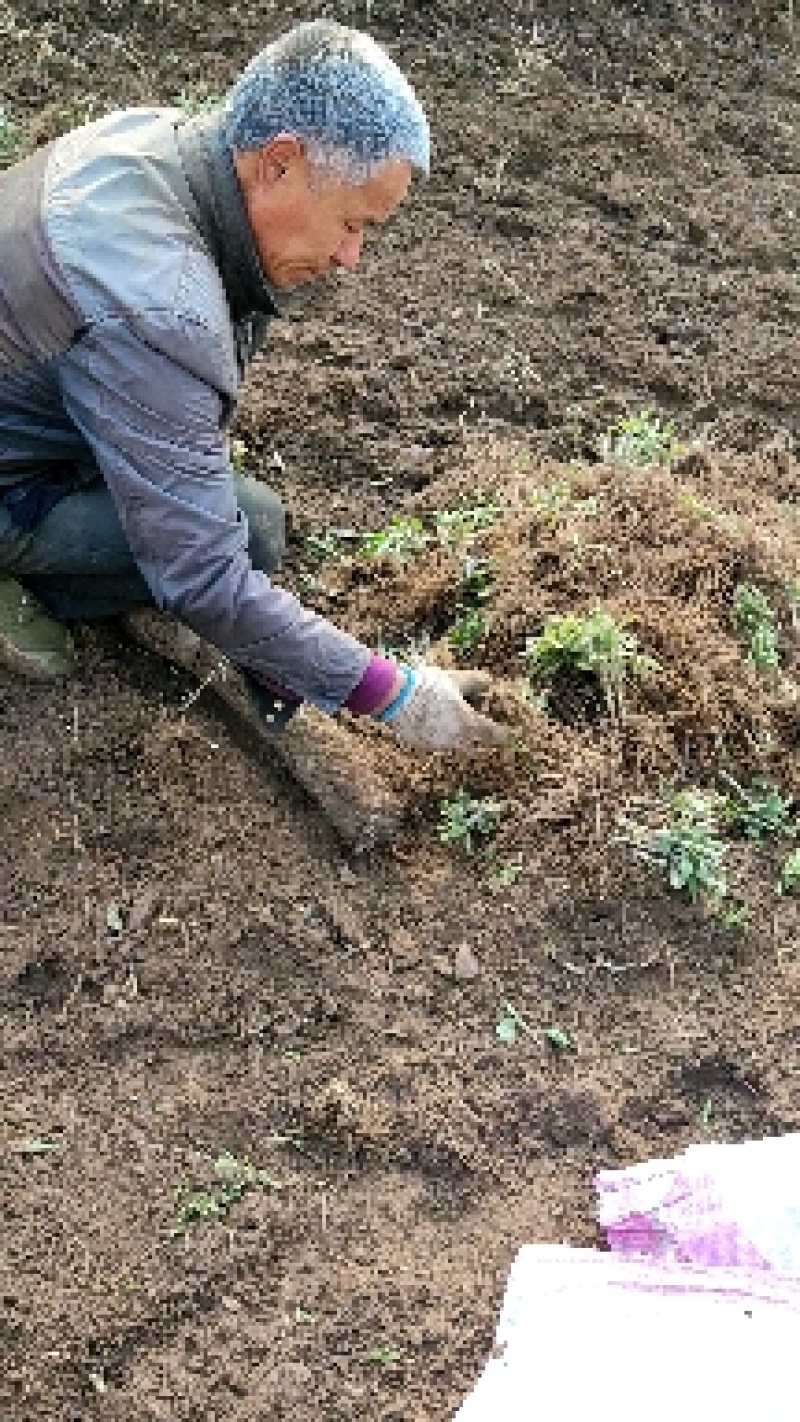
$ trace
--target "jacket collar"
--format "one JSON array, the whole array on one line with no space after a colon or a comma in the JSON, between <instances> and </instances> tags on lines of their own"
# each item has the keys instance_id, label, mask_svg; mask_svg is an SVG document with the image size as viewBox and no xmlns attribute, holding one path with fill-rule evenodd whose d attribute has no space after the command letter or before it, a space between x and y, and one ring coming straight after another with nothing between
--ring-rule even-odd
<instances>
[{"instance_id":1,"label":"jacket collar","mask_svg":"<svg viewBox=\"0 0 800 1422\"><path fill-rule=\"evenodd\" d=\"M255 246L232 156L224 144L221 114L215 113L192 118L176 123L176 135L183 169L198 209L200 232L221 275L234 324L254 317L270 317L280 314L271 285L265 278Z\"/></svg>"}]
</instances>

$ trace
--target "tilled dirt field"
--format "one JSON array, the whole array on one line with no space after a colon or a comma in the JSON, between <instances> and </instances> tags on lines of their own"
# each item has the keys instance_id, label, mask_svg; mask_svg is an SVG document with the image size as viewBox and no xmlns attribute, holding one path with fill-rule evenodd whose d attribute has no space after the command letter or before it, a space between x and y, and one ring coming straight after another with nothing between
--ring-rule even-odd
<instances>
[{"instance_id":1,"label":"tilled dirt field","mask_svg":"<svg viewBox=\"0 0 800 1422\"><path fill-rule=\"evenodd\" d=\"M3 808L0 1169L4 1219L0 1311L0 1411L13 1419L365 1419L425 1422L450 1417L483 1365L510 1259L525 1240L596 1244L591 1181L595 1169L671 1152L696 1139L728 1140L800 1129L798 901L774 892L789 839L757 843L725 830L729 897L693 905L636 852L638 837L662 822L666 793L762 780L799 796L796 627L800 557L798 430L797 77L786 5L605 5L415 6L374 2L369 25L407 68L429 108L437 146L435 172L352 278L289 304L250 383L239 427L254 466L281 489L294 513L289 579L327 613L368 638L400 645L430 637L437 660L456 660L446 638L464 608L463 555L433 537L440 513L489 499L498 511L465 547L488 573L484 626L460 664L488 666L497 679L489 707L515 724L515 748L491 757L413 759L375 729L352 728L356 759L371 759L407 806L406 827L390 848L354 855L336 840L307 798L225 721L188 678L125 644L113 627L81 631L81 676L57 692L0 680ZM34 140L107 106L217 93L261 42L313 8L160 3L1 7L3 106ZM551 616L601 607L620 618L659 668L630 679L616 718L590 678L519 699L525 646ZM619 417L648 407L674 422L684 451L668 468L632 469L598 459L598 439ZM380 527L392 513L420 519L430 543L406 563L352 556L315 562L307 536ZM462 789L503 802L497 829L470 853L438 840L438 801ZM775 607L780 672L749 666L733 603L741 585L759 587ZM504 1044L494 1030L510 1003L533 1029ZM366 7L337 5L329 13L364 26ZM259 1172L232 1174L226 1151Z\"/></svg>"}]
</instances>

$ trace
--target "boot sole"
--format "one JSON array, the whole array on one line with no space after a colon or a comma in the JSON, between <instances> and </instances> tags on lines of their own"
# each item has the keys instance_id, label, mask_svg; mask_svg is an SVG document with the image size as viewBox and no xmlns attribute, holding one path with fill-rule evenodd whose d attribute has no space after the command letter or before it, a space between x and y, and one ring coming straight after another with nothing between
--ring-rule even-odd
<instances>
[{"instance_id":1,"label":"boot sole","mask_svg":"<svg viewBox=\"0 0 800 1422\"><path fill-rule=\"evenodd\" d=\"M46 666L20 651L0 638L0 666L27 680L45 683L66 680L75 672L75 661L71 658L67 664L58 669Z\"/></svg>"}]
</instances>

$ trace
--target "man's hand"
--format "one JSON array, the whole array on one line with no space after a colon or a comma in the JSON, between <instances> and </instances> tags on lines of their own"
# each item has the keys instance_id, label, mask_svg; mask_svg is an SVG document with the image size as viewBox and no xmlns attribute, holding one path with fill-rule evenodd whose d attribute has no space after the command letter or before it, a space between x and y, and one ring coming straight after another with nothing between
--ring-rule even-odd
<instances>
[{"instance_id":1,"label":"man's hand","mask_svg":"<svg viewBox=\"0 0 800 1422\"><path fill-rule=\"evenodd\" d=\"M479 696L489 688L490 678L486 673L478 671L446 671L438 668L423 666L405 674L413 678L412 689L397 711L385 718L402 743L416 750L431 751L448 749L467 750L482 746L500 746L508 741L512 731L474 710L468 699Z\"/></svg>"}]
</instances>

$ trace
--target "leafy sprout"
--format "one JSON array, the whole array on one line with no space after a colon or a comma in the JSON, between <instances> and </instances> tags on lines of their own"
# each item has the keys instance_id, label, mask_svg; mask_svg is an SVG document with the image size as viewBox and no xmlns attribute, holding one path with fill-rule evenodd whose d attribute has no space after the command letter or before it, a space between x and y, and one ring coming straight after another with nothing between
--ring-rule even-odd
<instances>
[{"instance_id":1,"label":"leafy sprout","mask_svg":"<svg viewBox=\"0 0 800 1422\"><path fill-rule=\"evenodd\" d=\"M506 1003L504 1012L495 1027L495 1035L505 1045L513 1045L516 1041L520 1031L533 1035L534 1030L517 1010L510 1003Z\"/></svg>"},{"instance_id":2,"label":"leafy sprout","mask_svg":"<svg viewBox=\"0 0 800 1422\"><path fill-rule=\"evenodd\" d=\"M169 1233L174 1237L183 1235L190 1226L199 1222L224 1218L234 1203L241 1199L248 1190L265 1185L277 1188L279 1184L246 1160L240 1160L228 1151L223 1151L214 1162L214 1170L220 1182L210 1189L189 1193L180 1206L175 1223Z\"/></svg>"},{"instance_id":3,"label":"leafy sprout","mask_svg":"<svg viewBox=\"0 0 800 1422\"><path fill-rule=\"evenodd\" d=\"M689 492L682 495L679 502L694 518L718 527L732 537L737 537L739 533L739 523L735 516L727 513L706 502L693 493Z\"/></svg>"},{"instance_id":4,"label":"leafy sprout","mask_svg":"<svg viewBox=\"0 0 800 1422\"><path fill-rule=\"evenodd\" d=\"M770 836L795 834L796 828L792 822L792 800L781 795L777 789L760 781L755 782L749 789L741 786L730 776L726 774L722 777L732 789L725 801L724 810L727 819L742 832L745 838L759 843Z\"/></svg>"},{"instance_id":5,"label":"leafy sprout","mask_svg":"<svg viewBox=\"0 0 800 1422\"><path fill-rule=\"evenodd\" d=\"M107 112L107 108L93 95L78 96L59 111L58 116L58 132L63 135L69 133L78 128L93 122Z\"/></svg>"},{"instance_id":6,"label":"leafy sprout","mask_svg":"<svg viewBox=\"0 0 800 1422\"><path fill-rule=\"evenodd\" d=\"M505 1045L514 1045L520 1033L535 1036L539 1034L511 1003L506 1003L504 1012L495 1026L495 1036ZM568 1035L557 1027L541 1028L541 1035L551 1046L560 1051L569 1050L574 1045Z\"/></svg>"},{"instance_id":7,"label":"leafy sprout","mask_svg":"<svg viewBox=\"0 0 800 1422\"><path fill-rule=\"evenodd\" d=\"M15 162L20 155L21 147L21 134L4 107L0 106L0 169L10 166Z\"/></svg>"},{"instance_id":8,"label":"leafy sprout","mask_svg":"<svg viewBox=\"0 0 800 1422\"><path fill-rule=\"evenodd\" d=\"M384 1367L388 1367L400 1361L403 1356L402 1350L393 1346L385 1346L371 1351L367 1356L367 1361Z\"/></svg>"},{"instance_id":9,"label":"leafy sprout","mask_svg":"<svg viewBox=\"0 0 800 1422\"><path fill-rule=\"evenodd\" d=\"M459 580L459 614L449 631L447 639L452 649L460 656L468 655L485 634L487 624L484 608L491 598L494 569L490 560L468 556L463 560Z\"/></svg>"},{"instance_id":10,"label":"leafy sprout","mask_svg":"<svg viewBox=\"0 0 800 1422\"><path fill-rule=\"evenodd\" d=\"M693 904L701 895L716 899L723 898L728 888L724 865L726 849L717 834L717 821L712 804L700 795L677 796L673 802L675 813L673 821L642 842L640 847L647 857L660 866L666 874L671 887L686 893Z\"/></svg>"},{"instance_id":11,"label":"leafy sprout","mask_svg":"<svg viewBox=\"0 0 800 1422\"><path fill-rule=\"evenodd\" d=\"M558 1050L564 1051L570 1049L573 1045L571 1040L567 1034L560 1029L555 1027L544 1029L543 1034L546 1040L552 1046Z\"/></svg>"},{"instance_id":12,"label":"leafy sprout","mask_svg":"<svg viewBox=\"0 0 800 1422\"><path fill-rule=\"evenodd\" d=\"M594 496L583 499L576 499L571 485L568 480L557 480L533 492L529 497L528 503L537 516L549 522L556 522L563 517L574 515L593 517L599 513L600 505L598 498Z\"/></svg>"},{"instance_id":13,"label":"leafy sprout","mask_svg":"<svg viewBox=\"0 0 800 1422\"><path fill-rule=\"evenodd\" d=\"M486 632L487 623L484 608L491 598L494 568L490 560L467 555L462 562L459 581L459 612L447 635L447 642L459 657L467 656Z\"/></svg>"},{"instance_id":14,"label":"leafy sprout","mask_svg":"<svg viewBox=\"0 0 800 1422\"><path fill-rule=\"evenodd\" d=\"M747 661L759 671L775 670L779 665L779 656L776 627L776 614L767 596L762 590L751 584L743 583L735 588L733 601L734 615L740 631L745 639Z\"/></svg>"},{"instance_id":15,"label":"leafy sprout","mask_svg":"<svg viewBox=\"0 0 800 1422\"><path fill-rule=\"evenodd\" d=\"M502 510L491 495L484 495L479 492L475 496L476 502L470 506L463 506L453 510L437 511L435 515L436 531L439 542L448 551L454 551L460 543L494 524L501 516Z\"/></svg>"},{"instance_id":16,"label":"leafy sprout","mask_svg":"<svg viewBox=\"0 0 800 1422\"><path fill-rule=\"evenodd\" d=\"M182 90L172 101L174 106L181 109L188 115L193 117L201 115L213 113L220 109L224 102L224 96L213 91L208 91L203 85L191 91Z\"/></svg>"},{"instance_id":17,"label":"leafy sprout","mask_svg":"<svg viewBox=\"0 0 800 1422\"><path fill-rule=\"evenodd\" d=\"M308 557L318 565L337 558L341 552L341 545L336 535L329 533L321 535L309 535L305 541L305 550Z\"/></svg>"},{"instance_id":18,"label":"leafy sprout","mask_svg":"<svg viewBox=\"0 0 800 1422\"><path fill-rule=\"evenodd\" d=\"M387 639L382 633L377 640L376 649L379 654L393 660L412 665L418 665L424 661L430 649L431 641L430 633L422 632L416 637L395 641L390 635Z\"/></svg>"},{"instance_id":19,"label":"leafy sprout","mask_svg":"<svg viewBox=\"0 0 800 1422\"><path fill-rule=\"evenodd\" d=\"M555 616L548 619L541 634L527 643L525 655L529 673L534 680L548 680L560 672L570 673L581 672L595 675L601 684L612 721L622 721L624 713L623 693L625 680L629 674L642 675L659 670L659 665L653 658L640 654L636 637L627 631L609 614L599 608L588 615L567 614Z\"/></svg>"},{"instance_id":20,"label":"leafy sprout","mask_svg":"<svg viewBox=\"0 0 800 1422\"><path fill-rule=\"evenodd\" d=\"M440 804L440 820L439 837L442 842L458 844L468 853L473 853L477 836L486 837L494 833L498 822L506 808L503 802L490 798L472 798L462 787L453 799L445 799Z\"/></svg>"},{"instance_id":21,"label":"leafy sprout","mask_svg":"<svg viewBox=\"0 0 800 1422\"><path fill-rule=\"evenodd\" d=\"M392 518L384 529L374 531L364 536L361 546L362 553L369 557L392 557L404 561L425 551L431 540L420 518L403 518L398 516Z\"/></svg>"},{"instance_id":22,"label":"leafy sprout","mask_svg":"<svg viewBox=\"0 0 800 1422\"><path fill-rule=\"evenodd\" d=\"M518 883L524 871L524 864L522 856L518 854L504 862L497 862L490 874L490 883L498 887L509 887Z\"/></svg>"},{"instance_id":23,"label":"leafy sprout","mask_svg":"<svg viewBox=\"0 0 800 1422\"><path fill-rule=\"evenodd\" d=\"M681 447L675 439L674 426L668 422L663 422L648 408L638 414L622 419L607 432L601 443L602 456L615 462L635 467L648 467L668 464L680 453Z\"/></svg>"},{"instance_id":24,"label":"leafy sprout","mask_svg":"<svg viewBox=\"0 0 800 1422\"><path fill-rule=\"evenodd\" d=\"M492 585L495 574L494 566L490 560L468 556L463 561L460 572L459 589L462 600L474 605L488 602L492 594Z\"/></svg>"},{"instance_id":25,"label":"leafy sprout","mask_svg":"<svg viewBox=\"0 0 800 1422\"><path fill-rule=\"evenodd\" d=\"M779 888L782 893L791 893L800 883L800 850L795 850L784 862L781 871Z\"/></svg>"},{"instance_id":26,"label":"leafy sprout","mask_svg":"<svg viewBox=\"0 0 800 1422\"><path fill-rule=\"evenodd\" d=\"M743 903L728 905L722 908L719 914L719 921L724 928L730 931L734 931L745 926L749 918L749 907Z\"/></svg>"},{"instance_id":27,"label":"leafy sprout","mask_svg":"<svg viewBox=\"0 0 800 1422\"><path fill-rule=\"evenodd\" d=\"M240 438L235 438L230 441L229 448L229 457L231 466L237 473L242 474L246 473L249 457L249 450L246 441Z\"/></svg>"},{"instance_id":28,"label":"leafy sprout","mask_svg":"<svg viewBox=\"0 0 800 1422\"><path fill-rule=\"evenodd\" d=\"M486 628L486 621L484 612L479 609L472 609L461 614L451 626L447 635L447 640L450 646L458 656L467 656L484 635Z\"/></svg>"}]
</instances>

